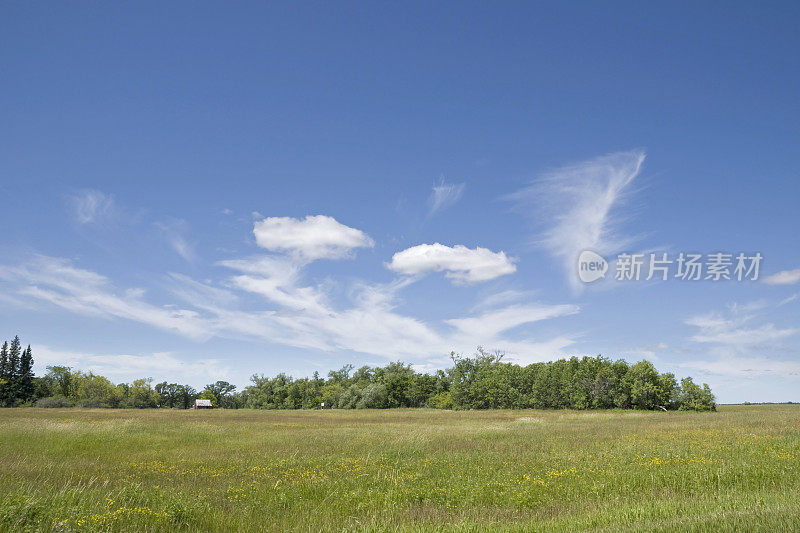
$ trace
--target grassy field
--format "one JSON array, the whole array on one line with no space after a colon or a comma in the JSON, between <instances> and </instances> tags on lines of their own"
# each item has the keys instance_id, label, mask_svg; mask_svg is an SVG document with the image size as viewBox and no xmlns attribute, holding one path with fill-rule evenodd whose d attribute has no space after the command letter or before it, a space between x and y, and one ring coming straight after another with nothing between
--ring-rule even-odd
<instances>
[{"instance_id":1,"label":"grassy field","mask_svg":"<svg viewBox=\"0 0 800 533\"><path fill-rule=\"evenodd\" d=\"M258 411L165 411L0 409L0 529L7 531L135 530L140 531L277 531L492 530L559 531L594 530L758 530L767 531L800 530L800 406L722 406L718 413L529 411L454 412L425 410L276 412Z\"/></svg>"}]
</instances>

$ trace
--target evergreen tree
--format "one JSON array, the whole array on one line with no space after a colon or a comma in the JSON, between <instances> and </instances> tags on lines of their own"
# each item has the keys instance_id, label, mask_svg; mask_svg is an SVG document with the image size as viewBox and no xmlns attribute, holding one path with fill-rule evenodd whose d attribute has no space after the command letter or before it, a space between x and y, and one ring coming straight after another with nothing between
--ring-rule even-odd
<instances>
[{"instance_id":1,"label":"evergreen tree","mask_svg":"<svg viewBox=\"0 0 800 533\"><path fill-rule=\"evenodd\" d=\"M0 351L0 379L4 379L7 378L8 360L8 342L6 341L2 344L2 348Z\"/></svg>"},{"instance_id":2,"label":"evergreen tree","mask_svg":"<svg viewBox=\"0 0 800 533\"><path fill-rule=\"evenodd\" d=\"M0 351L0 406L4 406L7 405L7 393L9 388L10 382L8 370L9 361L8 360L8 341L4 342Z\"/></svg>"},{"instance_id":3,"label":"evergreen tree","mask_svg":"<svg viewBox=\"0 0 800 533\"><path fill-rule=\"evenodd\" d=\"M23 351L20 363L17 390L19 403L24 403L32 399L34 394L34 384L33 380L34 376L32 369L33 363L32 351L30 345L28 345L27 349Z\"/></svg>"},{"instance_id":4,"label":"evergreen tree","mask_svg":"<svg viewBox=\"0 0 800 533\"><path fill-rule=\"evenodd\" d=\"M6 391L5 398L5 405L14 406L17 402L19 383L19 372L21 349L21 345L19 337L15 336L9 347L7 370L7 379L5 387Z\"/></svg>"}]
</instances>

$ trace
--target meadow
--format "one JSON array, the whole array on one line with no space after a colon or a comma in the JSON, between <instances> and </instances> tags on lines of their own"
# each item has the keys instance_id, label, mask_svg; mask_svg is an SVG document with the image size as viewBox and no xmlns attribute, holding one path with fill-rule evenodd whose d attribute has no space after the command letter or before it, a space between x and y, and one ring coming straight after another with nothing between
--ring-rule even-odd
<instances>
[{"instance_id":1,"label":"meadow","mask_svg":"<svg viewBox=\"0 0 800 533\"><path fill-rule=\"evenodd\" d=\"M800 405L768 406L720 406L716 413L620 411L450 411L425 409L292 411L216 410L211 411L39 409L0 409L0 531L578 531L582 530L633 531L769 531L800 530Z\"/></svg>"}]
</instances>

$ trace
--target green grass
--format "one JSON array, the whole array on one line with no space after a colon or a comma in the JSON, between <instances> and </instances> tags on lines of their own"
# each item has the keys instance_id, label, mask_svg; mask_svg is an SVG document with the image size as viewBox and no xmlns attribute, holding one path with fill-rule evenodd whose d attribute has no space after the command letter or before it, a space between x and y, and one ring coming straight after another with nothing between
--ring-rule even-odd
<instances>
[{"instance_id":1,"label":"green grass","mask_svg":"<svg viewBox=\"0 0 800 533\"><path fill-rule=\"evenodd\" d=\"M426 410L352 411L169 411L0 409L0 531L253 531L418 531L471 531L688 530L693 531L800 530L800 406L724 406L716 413L608 411L510 411L454 412Z\"/></svg>"}]
</instances>

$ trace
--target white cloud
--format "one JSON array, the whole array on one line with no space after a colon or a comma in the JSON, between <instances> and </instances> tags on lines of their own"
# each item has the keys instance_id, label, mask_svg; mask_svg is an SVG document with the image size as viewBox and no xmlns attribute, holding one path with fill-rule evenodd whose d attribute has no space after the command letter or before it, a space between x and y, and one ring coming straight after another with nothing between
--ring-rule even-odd
<instances>
[{"instance_id":1,"label":"white cloud","mask_svg":"<svg viewBox=\"0 0 800 533\"><path fill-rule=\"evenodd\" d=\"M68 198L69 203L73 211L73 214L77 222L81 224L89 224L99 222L114 216L116 209L114 198L113 196L96 190L85 190Z\"/></svg>"},{"instance_id":2,"label":"white cloud","mask_svg":"<svg viewBox=\"0 0 800 533\"><path fill-rule=\"evenodd\" d=\"M618 251L631 242L619 233L619 222L618 209L630 192L630 185L640 172L645 156L643 151L636 150L627 152L619 152L574 165L561 168L544 175L532 185L510 196L517 203L519 208L531 213L542 228L542 234L536 241L562 262L573 289L581 287L577 276L576 263L581 250L592 250L606 256Z\"/></svg>"},{"instance_id":3,"label":"white cloud","mask_svg":"<svg viewBox=\"0 0 800 533\"><path fill-rule=\"evenodd\" d=\"M183 220L178 219L170 221L153 223L154 225L161 233L173 250L185 260L190 263L196 262L196 253L193 244L187 241L184 234L188 229L188 224Z\"/></svg>"},{"instance_id":4,"label":"white cloud","mask_svg":"<svg viewBox=\"0 0 800 533\"><path fill-rule=\"evenodd\" d=\"M446 183L444 177L441 177L439 183L433 186L431 194L429 198L429 215L432 215L441 210L448 208L457 203L463 193L465 187L465 183Z\"/></svg>"},{"instance_id":5,"label":"white cloud","mask_svg":"<svg viewBox=\"0 0 800 533\"><path fill-rule=\"evenodd\" d=\"M195 280L178 273L165 276L168 291L184 303L180 306L150 304L142 287L117 288L103 275L76 267L66 259L38 256L18 266L0 266L0 280L8 281L7 300L50 304L78 314L130 320L167 330L198 341L214 337L256 339L289 346L328 351L349 351L427 363L452 351L472 350L476 345L498 346L520 357L539 360L557 357L574 340L564 336L537 342L508 333L517 326L577 312L576 305L509 305L527 293L508 291L484 302L482 314L465 316L431 323L399 312L398 292L426 271L442 271L456 283L480 282L515 272L514 261L501 252L463 246L421 245L396 253L388 267L397 272L412 275L379 285L355 280L344 294L348 301L333 301L330 290L339 286L328 280L312 283L304 280L305 268L313 259L344 257L359 247L374 246L371 238L326 216L309 216L304 219L268 218L255 222L253 231L259 246L275 253L221 261L216 264L236 272L221 283ZM161 230L174 237L173 226L161 225Z\"/></svg>"},{"instance_id":6,"label":"white cloud","mask_svg":"<svg viewBox=\"0 0 800 533\"><path fill-rule=\"evenodd\" d=\"M317 287L298 287L301 266L288 257L261 256L245 259L222 261L220 265L244 273L230 278L231 285L238 289L261 295L279 306L298 311L303 310L308 312L321 313L328 312L325 293Z\"/></svg>"},{"instance_id":7,"label":"white cloud","mask_svg":"<svg viewBox=\"0 0 800 533\"><path fill-rule=\"evenodd\" d=\"M349 350L391 358L402 357L418 357L434 352L443 353L446 342L433 328L419 320L394 312L397 291L409 284L408 279L386 284L370 284L358 282L351 288L348 306L334 306L328 297L325 283L313 285L302 285L302 266L285 257L260 256L241 260L224 261L219 264L244 273L229 278L230 287L262 296L271 307L268 311L247 312L225 309L217 311L222 330L236 331L286 345L330 351Z\"/></svg>"},{"instance_id":8,"label":"white cloud","mask_svg":"<svg viewBox=\"0 0 800 533\"><path fill-rule=\"evenodd\" d=\"M685 320L686 325L694 326L703 330L708 330L728 328L732 325L732 321L724 318L718 313L715 312L691 317Z\"/></svg>"},{"instance_id":9,"label":"white cloud","mask_svg":"<svg viewBox=\"0 0 800 533\"><path fill-rule=\"evenodd\" d=\"M173 332L194 340L204 340L212 337L257 339L288 346L328 351L354 351L390 359L401 358L415 362L436 360L453 350L470 351L478 344L503 349L525 361L550 359L563 355L560 351L574 341L562 335L550 340L515 339L506 334L512 327L577 312L577 306L540 304L493 309L480 315L454 318L437 325L397 312L397 293L414 280L405 278L386 284L355 283L350 292L348 304L335 306L328 299L324 284L302 286L300 267L291 263L275 263L276 258L254 258L224 262L223 266L243 272L231 278L230 290L177 274L167 276L172 294L188 304L188 308L152 305L144 300L145 292L137 287L117 291L107 278L96 273L75 267L68 260L39 256L18 267L0 266L0 279L8 282L7 289L14 297L27 303L44 302L74 313L105 318L126 319ZM262 296L265 304L254 309L242 307L243 302L231 289ZM121 359L131 364L142 359ZM89 368L86 359L79 366Z\"/></svg>"},{"instance_id":10,"label":"white cloud","mask_svg":"<svg viewBox=\"0 0 800 533\"><path fill-rule=\"evenodd\" d=\"M36 374L43 375L47 366L68 366L74 369L97 374L108 378L115 382L129 382L135 379L150 377L161 380L198 383L229 379L232 370L218 359L208 358L185 361L168 352L139 355L119 354L88 354L84 352L78 352L52 349L46 346L34 345L32 349Z\"/></svg>"},{"instance_id":11,"label":"white cloud","mask_svg":"<svg viewBox=\"0 0 800 533\"><path fill-rule=\"evenodd\" d=\"M16 267L0 266L0 279L13 284L17 297L43 301L75 313L109 318L114 317L132 320L181 334L191 338L202 339L210 337L209 323L193 310L159 307L142 301L143 292L139 290L127 290L118 295L108 279L94 272L74 267L67 259L37 256L29 262Z\"/></svg>"},{"instance_id":12,"label":"white cloud","mask_svg":"<svg viewBox=\"0 0 800 533\"><path fill-rule=\"evenodd\" d=\"M522 341L514 342L499 340L487 345L491 346L500 350L506 354L504 361L515 363L521 365L526 365L538 362L545 362L567 357L566 350L576 342L573 338L566 336L559 336L545 341Z\"/></svg>"},{"instance_id":13,"label":"white cloud","mask_svg":"<svg viewBox=\"0 0 800 533\"><path fill-rule=\"evenodd\" d=\"M528 290L523 290L509 289L502 291L493 293L486 296L472 308L472 311L487 309L509 304L523 300L532 298L536 295L536 291Z\"/></svg>"},{"instance_id":14,"label":"white cloud","mask_svg":"<svg viewBox=\"0 0 800 533\"><path fill-rule=\"evenodd\" d=\"M466 318L451 319L446 322L457 329L461 335L468 334L478 339L494 339L501 333L521 325L529 323L577 313L580 308L576 305L515 305L497 310L489 311L477 316Z\"/></svg>"},{"instance_id":15,"label":"white cloud","mask_svg":"<svg viewBox=\"0 0 800 533\"><path fill-rule=\"evenodd\" d=\"M728 306L728 315L714 312L690 318L684 322L699 329L690 339L700 344L702 357L708 354L714 355L715 359L698 359L677 363L678 367L685 368L695 372L739 380L744 377L772 377L794 379L800 378L800 362L775 359L771 354L782 353L797 353L793 345L784 341L800 332L798 328L781 328L770 322L756 323L761 316L757 313L767 307L766 302L760 300L742 305L736 304Z\"/></svg>"},{"instance_id":16,"label":"white cloud","mask_svg":"<svg viewBox=\"0 0 800 533\"><path fill-rule=\"evenodd\" d=\"M791 270L781 271L772 275L768 276L763 279L764 283L772 285L788 285L800 282L800 269Z\"/></svg>"},{"instance_id":17,"label":"white cloud","mask_svg":"<svg viewBox=\"0 0 800 533\"><path fill-rule=\"evenodd\" d=\"M169 273L168 278L171 282L168 286L171 293L196 308L206 311L212 311L227 307L233 307L237 305L239 301L237 295L226 289L209 285L195 280L186 275L175 273Z\"/></svg>"},{"instance_id":18,"label":"white cloud","mask_svg":"<svg viewBox=\"0 0 800 533\"><path fill-rule=\"evenodd\" d=\"M457 283L473 283L487 281L516 271L514 260L506 256L504 252L493 252L485 248L478 247L473 249L460 245L451 247L436 243L418 245L399 252L395 253L387 267L393 271L408 275L415 275L431 271L446 272L445 276Z\"/></svg>"},{"instance_id":19,"label":"white cloud","mask_svg":"<svg viewBox=\"0 0 800 533\"><path fill-rule=\"evenodd\" d=\"M738 316L736 306L731 308L734 316L726 318L718 313L713 313L692 317L684 322L700 330L690 338L696 342L735 346L741 348L777 341L793 335L799 331L794 328L777 328L773 323L768 323L758 326L746 326L754 317L750 315Z\"/></svg>"},{"instance_id":20,"label":"white cloud","mask_svg":"<svg viewBox=\"0 0 800 533\"><path fill-rule=\"evenodd\" d=\"M754 328L738 328L730 329L724 328L694 335L691 339L697 342L714 343L736 345L748 345L759 344L779 340L795 334L799 330L792 328L778 329L772 324L766 324L762 326Z\"/></svg>"},{"instance_id":21,"label":"white cloud","mask_svg":"<svg viewBox=\"0 0 800 533\"><path fill-rule=\"evenodd\" d=\"M733 314L738 316L744 313L752 313L766 308L769 306L769 302L765 298L744 303L735 302L728 307ZM747 317L752 315L743 315Z\"/></svg>"},{"instance_id":22,"label":"white cloud","mask_svg":"<svg viewBox=\"0 0 800 533\"><path fill-rule=\"evenodd\" d=\"M680 367L704 373L738 378L747 377L762 377L771 376L795 379L800 378L800 362L796 361L775 360L761 356L750 357L744 356L725 355L713 360L701 360L684 362L679 364Z\"/></svg>"},{"instance_id":23,"label":"white cloud","mask_svg":"<svg viewBox=\"0 0 800 533\"><path fill-rule=\"evenodd\" d=\"M331 217L322 215L306 216L303 220L290 217L268 217L255 223L253 232L258 246L271 251L290 253L298 259L309 261L324 258L334 259L347 256L352 250L362 247L371 247L375 245L370 237L360 230L343 225Z\"/></svg>"}]
</instances>

